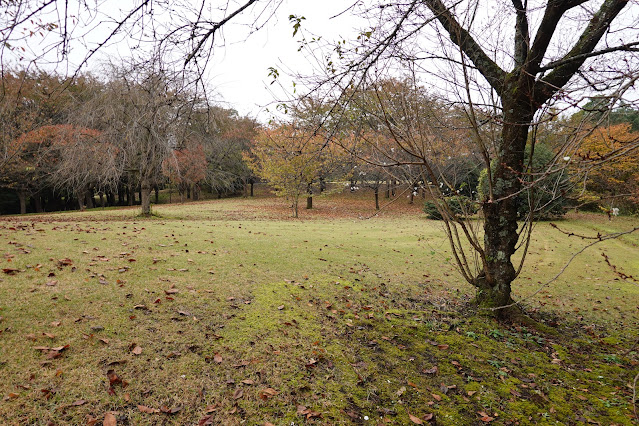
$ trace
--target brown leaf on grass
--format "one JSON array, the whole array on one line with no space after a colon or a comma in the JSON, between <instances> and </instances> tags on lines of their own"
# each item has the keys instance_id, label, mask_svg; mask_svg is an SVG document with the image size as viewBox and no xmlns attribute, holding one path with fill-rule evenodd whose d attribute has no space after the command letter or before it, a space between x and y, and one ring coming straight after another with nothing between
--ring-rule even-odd
<instances>
[{"instance_id":1,"label":"brown leaf on grass","mask_svg":"<svg viewBox=\"0 0 639 426\"><path fill-rule=\"evenodd\" d=\"M85 426L94 426L97 424L98 420L98 419L91 416L92 415L88 415L87 414Z\"/></svg>"},{"instance_id":2,"label":"brown leaf on grass","mask_svg":"<svg viewBox=\"0 0 639 426\"><path fill-rule=\"evenodd\" d=\"M148 407L143 405L137 405L138 410L144 413L152 414L156 413L160 413L160 410L155 408Z\"/></svg>"},{"instance_id":3,"label":"brown leaf on grass","mask_svg":"<svg viewBox=\"0 0 639 426\"><path fill-rule=\"evenodd\" d=\"M122 383L122 379L117 375L113 369L109 369L106 374L109 381L109 384L111 387L117 384L121 384Z\"/></svg>"},{"instance_id":4,"label":"brown leaf on grass","mask_svg":"<svg viewBox=\"0 0 639 426\"><path fill-rule=\"evenodd\" d=\"M148 307L147 306L142 304L138 304L133 307L133 309L148 310Z\"/></svg>"},{"instance_id":5,"label":"brown leaf on grass","mask_svg":"<svg viewBox=\"0 0 639 426\"><path fill-rule=\"evenodd\" d=\"M434 367L424 370L422 370L423 373L428 374L437 374L437 373L439 370L440 369L436 367L438 366L434 366Z\"/></svg>"},{"instance_id":6,"label":"brown leaf on grass","mask_svg":"<svg viewBox=\"0 0 639 426\"><path fill-rule=\"evenodd\" d=\"M135 346L131 351L134 355L139 355L141 354L143 349L140 346L136 345Z\"/></svg>"},{"instance_id":7,"label":"brown leaf on grass","mask_svg":"<svg viewBox=\"0 0 639 426\"><path fill-rule=\"evenodd\" d=\"M48 286L56 286L58 284L58 280L50 280L45 283L47 287Z\"/></svg>"},{"instance_id":8,"label":"brown leaf on grass","mask_svg":"<svg viewBox=\"0 0 639 426\"><path fill-rule=\"evenodd\" d=\"M297 414L300 415L304 414L304 413L307 409L307 407L302 405L297 405Z\"/></svg>"},{"instance_id":9,"label":"brown leaf on grass","mask_svg":"<svg viewBox=\"0 0 639 426\"><path fill-rule=\"evenodd\" d=\"M179 292L179 290L174 288L170 288L172 289L164 290L164 291L166 295L170 295L175 294Z\"/></svg>"},{"instance_id":10,"label":"brown leaf on grass","mask_svg":"<svg viewBox=\"0 0 639 426\"><path fill-rule=\"evenodd\" d=\"M44 332L43 335L51 339L55 339L56 336L54 334L50 333L48 333Z\"/></svg>"},{"instance_id":11,"label":"brown leaf on grass","mask_svg":"<svg viewBox=\"0 0 639 426\"><path fill-rule=\"evenodd\" d=\"M486 413L482 411L477 412L480 416L480 420L487 423L491 422L496 419L490 416Z\"/></svg>"},{"instance_id":12,"label":"brown leaf on grass","mask_svg":"<svg viewBox=\"0 0 639 426\"><path fill-rule=\"evenodd\" d=\"M266 400L270 398L279 394L279 392L272 388L268 388L261 390L259 393L259 397L264 400Z\"/></svg>"},{"instance_id":13,"label":"brown leaf on grass","mask_svg":"<svg viewBox=\"0 0 639 426\"><path fill-rule=\"evenodd\" d=\"M244 379L246 380L242 380L241 383L248 385L253 385L255 382L251 379Z\"/></svg>"},{"instance_id":14,"label":"brown leaf on grass","mask_svg":"<svg viewBox=\"0 0 639 426\"><path fill-rule=\"evenodd\" d=\"M263 426L276 426L272 423L267 421L267 422L264 423Z\"/></svg>"},{"instance_id":15,"label":"brown leaf on grass","mask_svg":"<svg viewBox=\"0 0 639 426\"><path fill-rule=\"evenodd\" d=\"M103 426L117 426L117 421L115 416L111 413L105 413L104 419L103 422Z\"/></svg>"},{"instance_id":16,"label":"brown leaf on grass","mask_svg":"<svg viewBox=\"0 0 639 426\"><path fill-rule=\"evenodd\" d=\"M215 353L213 359L215 363L221 364L223 361L222 357L219 353Z\"/></svg>"},{"instance_id":17,"label":"brown leaf on grass","mask_svg":"<svg viewBox=\"0 0 639 426\"><path fill-rule=\"evenodd\" d=\"M10 275L14 275L18 272L20 272L19 269L11 268L3 268L3 272L6 274Z\"/></svg>"},{"instance_id":18,"label":"brown leaf on grass","mask_svg":"<svg viewBox=\"0 0 639 426\"><path fill-rule=\"evenodd\" d=\"M449 348L449 345L445 344L441 344L437 345L438 348L442 350L445 350Z\"/></svg>"},{"instance_id":19,"label":"brown leaf on grass","mask_svg":"<svg viewBox=\"0 0 639 426\"><path fill-rule=\"evenodd\" d=\"M434 399L439 402L440 400L441 402L442 398L440 395L433 393L431 394Z\"/></svg>"},{"instance_id":20,"label":"brown leaf on grass","mask_svg":"<svg viewBox=\"0 0 639 426\"><path fill-rule=\"evenodd\" d=\"M415 424L422 425L423 423L423 421L419 418L409 413L409 417L411 421Z\"/></svg>"},{"instance_id":21,"label":"brown leaf on grass","mask_svg":"<svg viewBox=\"0 0 639 426\"><path fill-rule=\"evenodd\" d=\"M216 417L212 415L208 415L199 420L198 425L199 426L213 425L214 423L214 417Z\"/></svg>"},{"instance_id":22,"label":"brown leaf on grass","mask_svg":"<svg viewBox=\"0 0 639 426\"><path fill-rule=\"evenodd\" d=\"M210 405L205 408L205 413L208 414L212 413L218 410L220 407L217 403Z\"/></svg>"},{"instance_id":23,"label":"brown leaf on grass","mask_svg":"<svg viewBox=\"0 0 639 426\"><path fill-rule=\"evenodd\" d=\"M181 406L177 406L172 408L168 408L168 407L164 405L160 407L160 411L163 413L168 414L175 414L181 410L182 410L183 407Z\"/></svg>"},{"instance_id":24,"label":"brown leaf on grass","mask_svg":"<svg viewBox=\"0 0 639 426\"><path fill-rule=\"evenodd\" d=\"M19 397L19 394L15 393L9 393L5 399L15 399Z\"/></svg>"},{"instance_id":25,"label":"brown leaf on grass","mask_svg":"<svg viewBox=\"0 0 639 426\"><path fill-rule=\"evenodd\" d=\"M53 321L55 322L51 322L51 326L56 327L60 326L61 325L61 321Z\"/></svg>"},{"instance_id":26,"label":"brown leaf on grass","mask_svg":"<svg viewBox=\"0 0 639 426\"><path fill-rule=\"evenodd\" d=\"M77 400L75 401L70 405L75 406L79 406L83 405L88 401L84 400Z\"/></svg>"},{"instance_id":27,"label":"brown leaf on grass","mask_svg":"<svg viewBox=\"0 0 639 426\"><path fill-rule=\"evenodd\" d=\"M236 389L233 395L233 399L237 400L238 399L242 398L243 394L243 389L241 388L237 388L239 389Z\"/></svg>"}]
</instances>

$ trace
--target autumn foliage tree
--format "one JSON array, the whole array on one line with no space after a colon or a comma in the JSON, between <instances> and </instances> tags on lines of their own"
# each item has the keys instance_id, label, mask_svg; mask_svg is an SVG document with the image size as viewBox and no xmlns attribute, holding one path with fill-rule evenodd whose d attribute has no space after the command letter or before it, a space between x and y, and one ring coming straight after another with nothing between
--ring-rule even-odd
<instances>
[{"instance_id":1,"label":"autumn foliage tree","mask_svg":"<svg viewBox=\"0 0 639 426\"><path fill-rule=\"evenodd\" d=\"M170 156L163 161L162 166L162 172L170 181L178 186L181 195L186 190L193 192L193 197L195 200L199 199L200 187L201 182L206 178L207 166L207 161L203 146L199 143L191 146L174 150Z\"/></svg>"},{"instance_id":2,"label":"autumn foliage tree","mask_svg":"<svg viewBox=\"0 0 639 426\"><path fill-rule=\"evenodd\" d=\"M639 149L636 144L639 139L639 133L633 132L631 123L623 123L605 127L593 129L580 145L577 155L573 157L576 177L581 184L581 201L601 201L607 209L615 206L623 206L629 209L636 209L639 204Z\"/></svg>"},{"instance_id":3,"label":"autumn foliage tree","mask_svg":"<svg viewBox=\"0 0 639 426\"><path fill-rule=\"evenodd\" d=\"M259 132L249 153L245 153L245 159L251 168L258 176L267 181L274 188L277 195L285 197L290 200L294 218L298 216L298 207L300 197L309 192L309 188L319 176L323 165L322 150L325 145L325 140L307 129L294 124L278 124L271 127L265 128Z\"/></svg>"},{"instance_id":4,"label":"autumn foliage tree","mask_svg":"<svg viewBox=\"0 0 639 426\"><path fill-rule=\"evenodd\" d=\"M76 149L79 144L88 147L100 133L92 129L80 128L69 125L46 125L21 135L10 144L8 150L8 159L3 168L3 172L0 180L3 186L16 190L19 196L21 213L26 213L26 205L27 197L36 195L46 187L56 184L52 177L58 172L73 173L78 170L67 169L63 161L63 152L69 152L70 148ZM37 210L41 210L41 206L36 205ZM90 167L96 167L95 162Z\"/></svg>"}]
</instances>

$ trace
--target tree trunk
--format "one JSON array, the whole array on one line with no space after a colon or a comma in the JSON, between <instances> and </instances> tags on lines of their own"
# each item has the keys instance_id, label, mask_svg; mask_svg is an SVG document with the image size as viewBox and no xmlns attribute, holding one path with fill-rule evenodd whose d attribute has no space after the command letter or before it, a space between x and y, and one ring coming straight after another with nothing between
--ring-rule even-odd
<instances>
[{"instance_id":1,"label":"tree trunk","mask_svg":"<svg viewBox=\"0 0 639 426\"><path fill-rule=\"evenodd\" d=\"M140 195L142 215L148 216L151 214L150 201L151 185L147 179L143 179L141 183L140 190Z\"/></svg>"},{"instance_id":2,"label":"tree trunk","mask_svg":"<svg viewBox=\"0 0 639 426\"><path fill-rule=\"evenodd\" d=\"M131 184L129 183L127 187L127 202L128 206L132 206L134 203L134 199L133 201L134 196L134 192Z\"/></svg>"},{"instance_id":3,"label":"tree trunk","mask_svg":"<svg viewBox=\"0 0 639 426\"><path fill-rule=\"evenodd\" d=\"M199 184L194 184L193 187L193 199L194 201L198 201L200 198L200 189L198 185Z\"/></svg>"},{"instance_id":4,"label":"tree trunk","mask_svg":"<svg viewBox=\"0 0 639 426\"><path fill-rule=\"evenodd\" d=\"M187 183L186 188L187 199L191 199L191 186L192 185L188 184Z\"/></svg>"},{"instance_id":5,"label":"tree trunk","mask_svg":"<svg viewBox=\"0 0 639 426\"><path fill-rule=\"evenodd\" d=\"M388 199L390 198L390 182L388 179L386 182L385 198Z\"/></svg>"},{"instance_id":6,"label":"tree trunk","mask_svg":"<svg viewBox=\"0 0 639 426\"><path fill-rule=\"evenodd\" d=\"M252 178L250 181L250 197L254 197L254 182Z\"/></svg>"},{"instance_id":7,"label":"tree trunk","mask_svg":"<svg viewBox=\"0 0 639 426\"><path fill-rule=\"evenodd\" d=\"M37 196L33 197L35 209L36 213L42 213L43 211L42 203L42 199L40 195L35 195Z\"/></svg>"},{"instance_id":8,"label":"tree trunk","mask_svg":"<svg viewBox=\"0 0 639 426\"><path fill-rule=\"evenodd\" d=\"M511 291L511 283L516 277L516 271L511 258L515 252L519 236L517 230L517 194L521 189L520 175L523 169L525 147L530 123L533 117L529 104L524 100L519 102L504 100L504 124L502 134L500 162L495 165L493 181L493 200L483 204L484 224L484 247L486 260L485 267L475 281L475 285L478 289L477 300L481 305L494 307L512 304ZM497 311L499 316L507 316L508 309Z\"/></svg>"},{"instance_id":9,"label":"tree trunk","mask_svg":"<svg viewBox=\"0 0 639 426\"><path fill-rule=\"evenodd\" d=\"M306 201L306 209L312 209L313 207L313 195L311 183L310 182L307 186L307 193L308 195Z\"/></svg>"},{"instance_id":10,"label":"tree trunk","mask_svg":"<svg viewBox=\"0 0 639 426\"><path fill-rule=\"evenodd\" d=\"M100 205L103 209L105 206L105 197L103 192L101 191L97 194L99 195Z\"/></svg>"},{"instance_id":11,"label":"tree trunk","mask_svg":"<svg viewBox=\"0 0 639 426\"><path fill-rule=\"evenodd\" d=\"M380 209L379 204L379 186L376 186L374 190L375 202L375 209L378 210Z\"/></svg>"},{"instance_id":12,"label":"tree trunk","mask_svg":"<svg viewBox=\"0 0 639 426\"><path fill-rule=\"evenodd\" d=\"M94 202L94 195L92 190L91 189L87 189L85 192L85 196L87 208L91 209L95 207Z\"/></svg>"},{"instance_id":13,"label":"tree trunk","mask_svg":"<svg viewBox=\"0 0 639 426\"><path fill-rule=\"evenodd\" d=\"M26 204L27 194L26 196L26 191L22 190L18 190L18 194L20 206L20 214L26 214L27 210Z\"/></svg>"},{"instance_id":14,"label":"tree trunk","mask_svg":"<svg viewBox=\"0 0 639 426\"><path fill-rule=\"evenodd\" d=\"M159 187L158 185L154 185L153 189L155 194L155 204L159 204Z\"/></svg>"}]
</instances>

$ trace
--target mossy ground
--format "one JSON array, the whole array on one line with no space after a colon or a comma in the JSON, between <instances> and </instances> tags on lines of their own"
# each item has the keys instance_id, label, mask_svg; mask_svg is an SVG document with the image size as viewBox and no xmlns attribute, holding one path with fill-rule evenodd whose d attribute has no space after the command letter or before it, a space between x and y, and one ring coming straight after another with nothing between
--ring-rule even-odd
<instances>
[{"instance_id":1,"label":"mossy ground","mask_svg":"<svg viewBox=\"0 0 639 426\"><path fill-rule=\"evenodd\" d=\"M297 220L290 219L283 201L262 197L153 207L157 217L139 219L136 209L106 210L4 219L0 223L1 268L18 270L0 277L0 416L3 424L83 424L112 412L120 424L195 424L208 417L211 424L412 424L411 416L439 424L633 424L632 381L639 370L638 285L615 274L600 255L602 249L625 274L639 276L639 241L636 235L627 236L578 257L562 277L524 303L538 325L503 324L473 311L468 302L473 294L452 267L439 223L423 219L419 205L408 206L401 200L370 220L358 219L370 215L373 200L353 198L348 194L316 201L316 209ZM526 268L515 288L515 298L526 298L557 271L582 244L541 223L537 229ZM609 222L598 216L575 216L558 224L574 232L621 230L633 223L631 218ZM111 369L127 384L110 383L106 373ZM137 405L170 412L146 413ZM35 349L67 346L63 351Z\"/></svg>"}]
</instances>

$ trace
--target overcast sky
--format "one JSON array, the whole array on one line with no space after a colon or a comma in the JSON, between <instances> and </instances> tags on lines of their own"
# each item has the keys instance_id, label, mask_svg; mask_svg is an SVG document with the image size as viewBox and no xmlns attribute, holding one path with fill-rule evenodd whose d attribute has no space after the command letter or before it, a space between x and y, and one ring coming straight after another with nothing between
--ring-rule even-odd
<instances>
[{"instance_id":1,"label":"overcast sky","mask_svg":"<svg viewBox=\"0 0 639 426\"><path fill-rule=\"evenodd\" d=\"M226 47L217 51L214 63L210 70L210 80L212 87L220 93L222 99L237 109L240 113L265 116L263 108L273 101L274 96L278 98L285 96L276 84L271 85L272 78L268 78L268 67L275 67L280 71L282 86L286 89L292 90L292 81L286 77L287 70L304 73L312 69L303 52L298 52L300 33L293 37L293 28L288 19L289 15L304 16L303 27L304 34L313 33L331 39L352 34L354 28L357 24L352 17L346 14L342 17L329 19L344 9L348 3L342 0L325 0L321 1L303 0L292 1L283 3L276 17L270 21L266 27L246 39L233 40L233 30L226 31L225 36L229 41Z\"/></svg>"}]
</instances>

